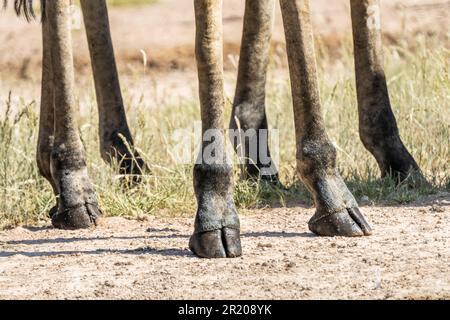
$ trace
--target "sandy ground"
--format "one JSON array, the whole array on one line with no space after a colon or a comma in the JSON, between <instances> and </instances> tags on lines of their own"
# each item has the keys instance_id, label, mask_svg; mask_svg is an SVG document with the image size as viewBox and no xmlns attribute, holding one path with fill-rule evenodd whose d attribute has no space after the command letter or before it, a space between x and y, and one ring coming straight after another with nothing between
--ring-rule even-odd
<instances>
[{"instance_id":1,"label":"sandy ground","mask_svg":"<svg viewBox=\"0 0 450 320\"><path fill-rule=\"evenodd\" d=\"M192 219L162 219L151 218L147 221L133 221L120 218L108 218L96 229L69 232L56 230L49 227L21 227L0 233L0 299L104 298L149 299L183 298L266 299L321 299L325 298L386 299L450 299L450 193L430 197L424 201L403 207L365 207L364 211L375 226L375 235L363 238L318 238L307 230L307 221L315 209L300 207L258 210L242 216L242 240L244 257L233 259L208 260L195 258L187 248L188 238L192 228Z\"/></svg>"}]
</instances>

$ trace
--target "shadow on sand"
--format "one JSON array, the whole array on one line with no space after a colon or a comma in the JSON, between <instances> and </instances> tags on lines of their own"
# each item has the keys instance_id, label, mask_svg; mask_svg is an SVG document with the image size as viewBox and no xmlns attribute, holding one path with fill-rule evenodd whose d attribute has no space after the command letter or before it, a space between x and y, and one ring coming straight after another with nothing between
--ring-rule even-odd
<instances>
[{"instance_id":1,"label":"shadow on sand","mask_svg":"<svg viewBox=\"0 0 450 320\"><path fill-rule=\"evenodd\" d=\"M159 249L148 247L141 247L133 249L106 249L84 250L50 251L35 251L31 250L25 251L0 251L0 258L8 257L18 255L22 255L28 257L44 257L70 255L85 255L114 254L143 255L145 254L167 256L190 257L195 257L190 250L175 248ZM130 240L141 240L155 238L184 238L188 243L189 235L175 233L168 235L130 236L91 237L56 238L52 239L33 239L6 241L2 243L8 245L25 245L60 244L87 241ZM261 237L282 238L308 238L317 237L313 234L308 232L297 233L295 232L273 231L266 231L262 232L249 232L241 234L242 238L257 238Z\"/></svg>"}]
</instances>

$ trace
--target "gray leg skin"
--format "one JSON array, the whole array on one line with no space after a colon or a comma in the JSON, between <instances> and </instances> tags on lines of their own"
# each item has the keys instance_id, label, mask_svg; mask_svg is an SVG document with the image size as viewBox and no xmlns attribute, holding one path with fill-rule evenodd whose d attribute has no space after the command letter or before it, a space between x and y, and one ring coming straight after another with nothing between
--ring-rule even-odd
<instances>
[{"instance_id":1,"label":"gray leg skin","mask_svg":"<svg viewBox=\"0 0 450 320\"><path fill-rule=\"evenodd\" d=\"M195 229L189 244L190 248L197 256L207 258L215 258L236 257L242 254L240 239L240 229L239 220L233 199L233 177L232 168L227 160L223 122L224 97L223 92L222 24L222 0L195 0L196 30L196 57L198 69L200 102L203 132L203 138L207 132L212 132L213 136L210 142L203 142L198 164L194 168L194 187L198 205L195 223ZM211 153L207 155L207 149L214 149Z\"/></svg>"},{"instance_id":2,"label":"gray leg skin","mask_svg":"<svg viewBox=\"0 0 450 320\"><path fill-rule=\"evenodd\" d=\"M50 40L49 38L48 23L44 20L42 24L43 60L42 67L41 94L40 113L38 141L36 157L38 168L40 173L52 186L55 196L57 193L56 185L52 178L50 166L51 155L54 142L54 100L53 77ZM57 212L58 205L56 204L50 211L50 216Z\"/></svg>"},{"instance_id":3,"label":"gray leg skin","mask_svg":"<svg viewBox=\"0 0 450 320\"><path fill-rule=\"evenodd\" d=\"M303 181L313 196L317 211L308 223L310 231L322 236L362 236L371 234L371 227L360 211L356 201L340 176L336 168L336 151L327 135L321 110L311 22L310 17L309 0L280 0L287 46L288 60L291 80L297 144L297 160L298 170Z\"/></svg>"},{"instance_id":4,"label":"gray leg skin","mask_svg":"<svg viewBox=\"0 0 450 320\"><path fill-rule=\"evenodd\" d=\"M107 7L105 0L82 0L81 3L94 77L99 114L100 151L103 159L109 164L113 158L120 164L120 170L122 174L127 174L140 175L145 167L144 161L136 151L127 147L127 143L132 149L133 145L133 139L126 118L119 79L114 55L114 51L111 37Z\"/></svg>"},{"instance_id":5,"label":"gray leg skin","mask_svg":"<svg viewBox=\"0 0 450 320\"><path fill-rule=\"evenodd\" d=\"M244 157L246 178L260 177L264 180L277 183L279 182L277 170L272 162L268 145L268 137L267 132L268 126L265 107L265 91L267 70L269 59L269 52L275 0L263 0L257 1L247 0L245 12L237 82L230 125L230 129L239 129L243 130L239 138L233 135L232 142L238 153ZM264 158L259 157L261 152ZM249 152L252 147L254 152Z\"/></svg>"},{"instance_id":6,"label":"gray leg skin","mask_svg":"<svg viewBox=\"0 0 450 320\"><path fill-rule=\"evenodd\" d=\"M95 224L100 215L97 198L87 172L83 147L78 132L76 120L75 100L73 96L74 76L70 24L70 0L52 0L46 2L46 18L45 22L48 33L49 44L51 49L51 64L54 94L54 141L50 159L50 171L54 186L57 192L58 202L57 212L53 214L52 222L55 227L63 229L73 229L86 228Z\"/></svg>"},{"instance_id":7,"label":"gray leg skin","mask_svg":"<svg viewBox=\"0 0 450 320\"><path fill-rule=\"evenodd\" d=\"M410 177L414 180L425 181L417 164L401 140L395 117L391 107L383 65L383 51L382 44L379 0L351 0L351 10L353 30L356 80L358 103L360 137L366 149L374 155L380 168L382 176L390 175L402 181Z\"/></svg>"}]
</instances>

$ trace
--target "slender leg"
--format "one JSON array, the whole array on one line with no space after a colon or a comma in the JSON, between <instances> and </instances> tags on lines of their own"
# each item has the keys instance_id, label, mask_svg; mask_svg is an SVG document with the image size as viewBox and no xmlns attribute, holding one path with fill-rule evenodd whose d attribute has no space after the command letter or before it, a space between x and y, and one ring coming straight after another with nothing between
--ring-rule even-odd
<instances>
[{"instance_id":1,"label":"slender leg","mask_svg":"<svg viewBox=\"0 0 450 320\"><path fill-rule=\"evenodd\" d=\"M54 101L53 78L52 68L51 49L48 24L46 18L42 23L43 58L42 67L41 92L40 115L37 154L36 158L39 171L41 175L47 179L52 186L52 187L56 196L57 194L57 190L56 185L52 178L50 166L51 153L53 148L54 138ZM57 205L50 212L51 217L57 210Z\"/></svg>"},{"instance_id":2,"label":"slender leg","mask_svg":"<svg viewBox=\"0 0 450 320\"><path fill-rule=\"evenodd\" d=\"M346 186L339 174L336 167L336 151L329 139L325 130L320 101L312 30L308 0L280 0L286 40L294 109L294 119L296 131L297 147L297 164L300 175L306 186L313 195L316 207L316 212L309 222L309 227L312 232L324 236L359 236L371 234L371 228L359 210L356 200Z\"/></svg>"},{"instance_id":3,"label":"slender leg","mask_svg":"<svg viewBox=\"0 0 450 320\"><path fill-rule=\"evenodd\" d=\"M379 0L351 0L351 11L353 30L355 64L359 119L359 127L360 137L366 149L372 153L376 159L380 168L382 176L391 175L402 180L406 179L410 174L424 180L417 164L402 142L394 115L391 107L385 75L383 68L383 52L381 34L380 11Z\"/></svg>"},{"instance_id":4,"label":"slender leg","mask_svg":"<svg viewBox=\"0 0 450 320\"><path fill-rule=\"evenodd\" d=\"M222 0L194 0L196 24L196 56L198 71L202 126L202 150L194 170L194 188L197 199L198 207L195 223L195 230L190 241L190 248L197 256L210 258L241 256L240 233L239 220L233 199L233 177L232 168L227 158L226 152L223 119L224 100L223 83L222 28Z\"/></svg>"},{"instance_id":5,"label":"slender leg","mask_svg":"<svg viewBox=\"0 0 450 320\"><path fill-rule=\"evenodd\" d=\"M144 162L137 152L129 149L126 145L133 146L133 139L127 123L116 64L110 30L106 0L82 0L81 3L94 77L99 114L99 127L101 155L104 160L109 163L113 159L117 160L120 165L121 172L127 174L140 174L144 166Z\"/></svg>"},{"instance_id":6,"label":"slender leg","mask_svg":"<svg viewBox=\"0 0 450 320\"><path fill-rule=\"evenodd\" d=\"M237 83L230 125L231 129L241 129L239 140L234 134L232 141L236 151L243 147L242 154L245 158L246 171L247 177L257 177L278 183L278 173L272 161L268 147L268 136L267 131L268 127L265 106L265 91L267 70L269 59L269 50L274 12L275 0L262 0L258 1L246 0L246 4ZM263 159L259 154L263 153Z\"/></svg>"},{"instance_id":7,"label":"slender leg","mask_svg":"<svg viewBox=\"0 0 450 320\"><path fill-rule=\"evenodd\" d=\"M53 225L58 228L69 229L86 228L95 223L100 214L96 195L88 176L83 147L79 136L76 118L75 100L73 94L74 81L72 47L70 25L70 0L52 0L46 2L46 17L48 25L51 54L51 62L53 75L54 101L54 142L50 162L50 171L59 197L58 202L58 211L53 215L52 220Z\"/></svg>"}]
</instances>

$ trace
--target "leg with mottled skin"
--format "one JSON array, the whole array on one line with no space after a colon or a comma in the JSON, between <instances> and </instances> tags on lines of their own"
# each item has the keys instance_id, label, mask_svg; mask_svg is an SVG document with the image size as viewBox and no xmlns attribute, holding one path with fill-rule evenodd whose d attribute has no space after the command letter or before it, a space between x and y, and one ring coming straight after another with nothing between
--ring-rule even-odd
<instances>
[{"instance_id":1,"label":"leg with mottled skin","mask_svg":"<svg viewBox=\"0 0 450 320\"><path fill-rule=\"evenodd\" d=\"M55 227L65 229L72 229L85 228L94 224L100 215L97 198L88 176L83 148L77 127L75 99L73 95L74 83L74 78L72 48L70 24L70 0L52 0L46 2L46 23L48 23L49 39L51 50L51 64L54 94L54 141L50 159L50 171L58 196L58 209L52 218L52 222Z\"/></svg>"},{"instance_id":2,"label":"leg with mottled skin","mask_svg":"<svg viewBox=\"0 0 450 320\"><path fill-rule=\"evenodd\" d=\"M309 227L312 232L324 236L359 236L371 234L371 228L358 208L358 204L340 176L336 167L336 150L327 135L322 114L319 93L312 29L310 18L309 0L280 0L285 33L292 90L297 146L297 164L300 175L308 190L312 193L316 207L316 212L309 222Z\"/></svg>"},{"instance_id":3,"label":"leg with mottled skin","mask_svg":"<svg viewBox=\"0 0 450 320\"><path fill-rule=\"evenodd\" d=\"M424 180L419 167L401 140L395 117L391 107L383 64L383 55L379 0L351 0L351 11L353 30L355 65L358 104L360 137L366 149L372 153L376 159L380 168L382 176L391 175L401 181L410 176Z\"/></svg>"},{"instance_id":4,"label":"leg with mottled skin","mask_svg":"<svg viewBox=\"0 0 450 320\"><path fill-rule=\"evenodd\" d=\"M223 59L222 48L222 0L194 0L196 24L196 56L198 71L202 126L202 150L194 170L194 187L198 206L195 223L195 229L190 241L190 248L197 256L209 258L235 257L241 255L240 232L239 220L233 199L233 177L232 166L227 159L225 144L224 123ZM204 138L210 135L210 139Z\"/></svg>"},{"instance_id":5,"label":"leg with mottled skin","mask_svg":"<svg viewBox=\"0 0 450 320\"><path fill-rule=\"evenodd\" d=\"M259 1L247 0L244 17L244 23L241 47L237 82L230 125L230 129L242 129L239 139L233 134L232 144L239 153L239 148L243 148L241 154L244 158L247 177L260 177L265 180L278 182L278 174L270 156L268 145L268 136L267 132L268 126L265 107L266 78L269 59L269 52L275 0L263 0ZM264 160L260 156L260 152L264 152ZM251 148L256 152L251 152Z\"/></svg>"},{"instance_id":6,"label":"leg with mottled skin","mask_svg":"<svg viewBox=\"0 0 450 320\"><path fill-rule=\"evenodd\" d=\"M53 78L50 40L49 35L48 23L45 18L42 23L42 37L43 49L42 68L41 91L40 113L38 138L36 158L38 167L40 173L52 186L55 196L57 193L56 185L52 178L50 166L51 153L53 148L54 138L54 101ZM57 205L50 210L50 217L57 211Z\"/></svg>"},{"instance_id":7,"label":"leg with mottled skin","mask_svg":"<svg viewBox=\"0 0 450 320\"><path fill-rule=\"evenodd\" d=\"M120 164L121 173L137 175L141 173L145 166L143 161L138 152L129 148L127 144L132 148L133 146L133 139L127 122L118 74L116 64L110 30L106 0L82 0L81 4L90 54L95 84L99 115L100 150L103 159L109 164L113 158Z\"/></svg>"}]
</instances>

